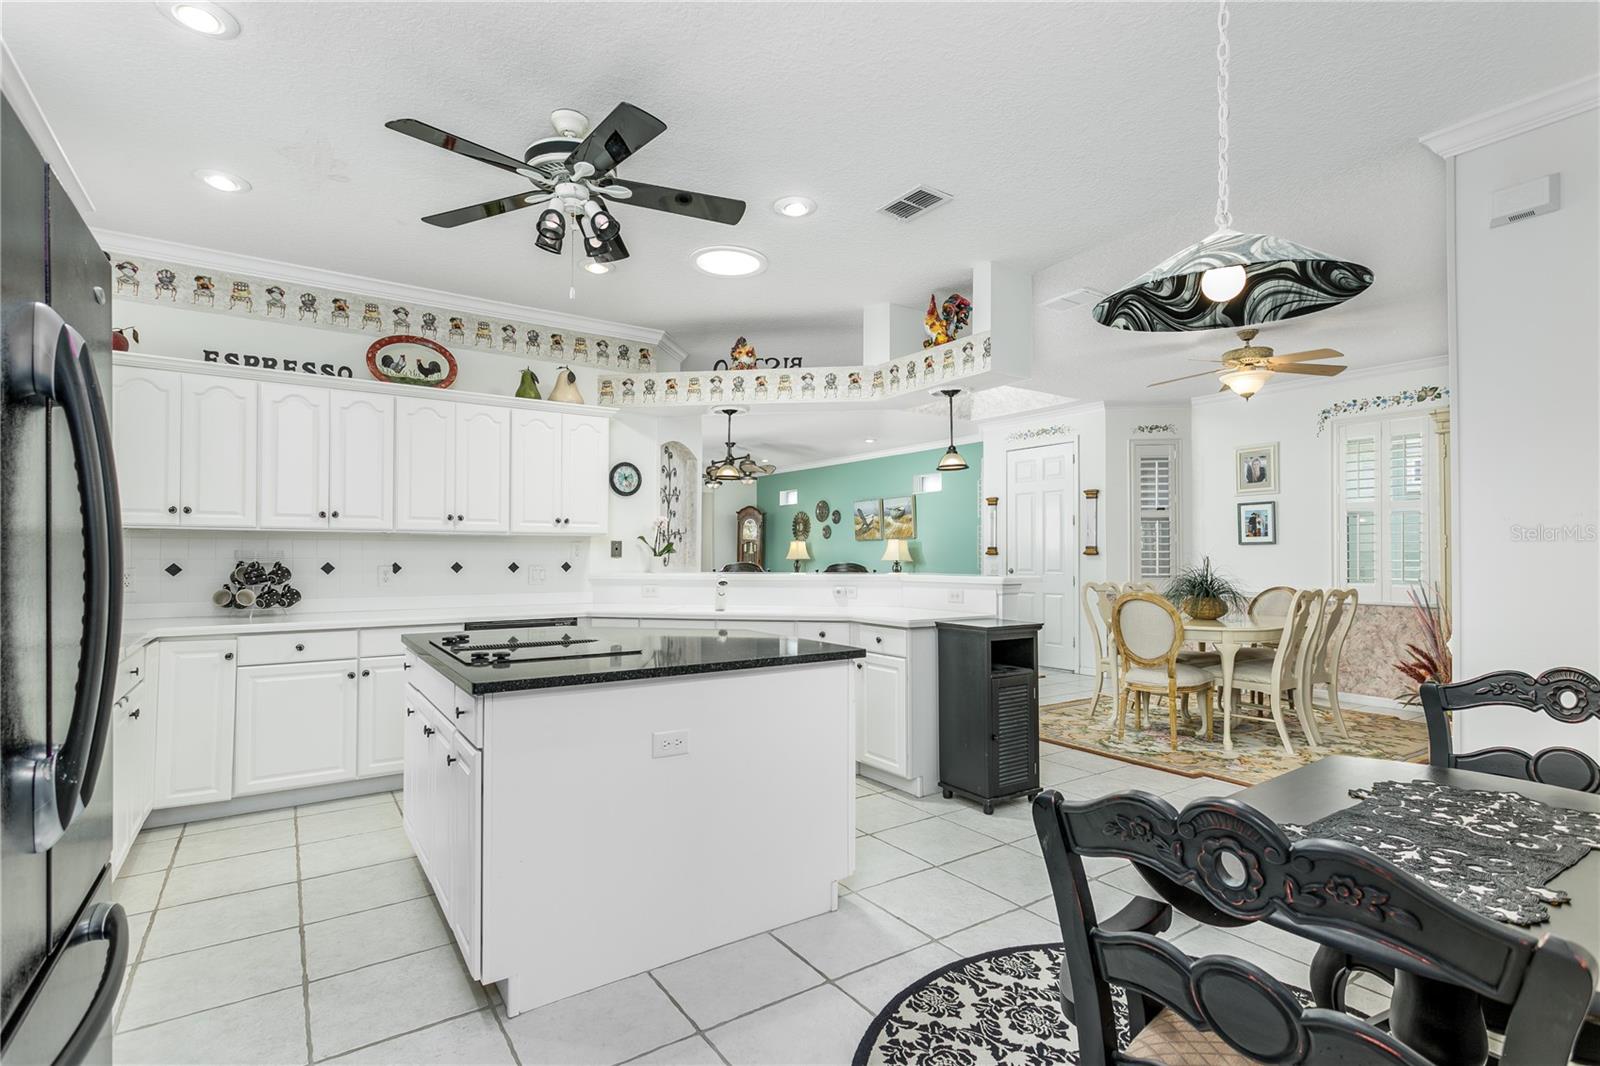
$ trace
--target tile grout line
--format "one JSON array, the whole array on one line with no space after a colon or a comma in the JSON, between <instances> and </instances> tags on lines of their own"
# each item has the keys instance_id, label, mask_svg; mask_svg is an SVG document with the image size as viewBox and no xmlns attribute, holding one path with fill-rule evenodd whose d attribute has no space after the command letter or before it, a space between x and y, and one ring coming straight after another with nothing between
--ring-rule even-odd
<instances>
[{"instance_id":1,"label":"tile grout line","mask_svg":"<svg viewBox=\"0 0 1600 1066\"><path fill-rule=\"evenodd\" d=\"M173 838L173 849L163 876L162 885L151 908L148 920L135 957L126 974L126 987L122 995L122 1000L112 1024L113 1038L125 1015L128 1003L132 996L134 980L137 976L137 969L143 960L143 955L154 927L161 905L161 900L171 874L178 850L184 836L184 827L180 827L178 835Z\"/></svg>"},{"instance_id":2,"label":"tile grout line","mask_svg":"<svg viewBox=\"0 0 1600 1066\"><path fill-rule=\"evenodd\" d=\"M304 899L303 880L301 876L299 837L299 815L297 809L292 817L295 857L295 882L298 923L298 937L301 972L302 1007L306 1046L306 1060L308 1064L315 1061L314 1046L311 1023L311 1010L309 1000L309 975L304 913Z\"/></svg>"},{"instance_id":3,"label":"tile grout line","mask_svg":"<svg viewBox=\"0 0 1600 1066\"><path fill-rule=\"evenodd\" d=\"M728 1059L711 1039L707 1033L679 1002L652 970L648 970L644 973L689 1023L692 1027L693 1033L701 1038L725 1066L731 1066ZM631 1062L688 1038L684 1037L648 1050L625 1061Z\"/></svg>"}]
</instances>

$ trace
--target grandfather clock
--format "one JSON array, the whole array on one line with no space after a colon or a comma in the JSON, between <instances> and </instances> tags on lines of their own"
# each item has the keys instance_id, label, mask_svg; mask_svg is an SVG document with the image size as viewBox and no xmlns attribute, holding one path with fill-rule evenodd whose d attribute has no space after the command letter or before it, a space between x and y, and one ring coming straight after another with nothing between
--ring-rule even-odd
<instances>
[{"instance_id":1,"label":"grandfather clock","mask_svg":"<svg viewBox=\"0 0 1600 1066\"><path fill-rule=\"evenodd\" d=\"M756 506L747 506L738 511L736 517L736 533L737 561L744 563L752 563L764 569L764 513Z\"/></svg>"}]
</instances>

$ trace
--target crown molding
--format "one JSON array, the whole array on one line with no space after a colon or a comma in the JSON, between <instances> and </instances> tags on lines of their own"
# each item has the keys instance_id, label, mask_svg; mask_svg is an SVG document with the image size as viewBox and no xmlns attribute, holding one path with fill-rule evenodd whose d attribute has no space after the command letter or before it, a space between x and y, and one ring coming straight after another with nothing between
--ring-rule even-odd
<instances>
[{"instance_id":1,"label":"crown molding","mask_svg":"<svg viewBox=\"0 0 1600 1066\"><path fill-rule=\"evenodd\" d=\"M120 253L210 267L216 270L298 282L314 288L340 289L420 304L441 305L462 311L500 319L527 320L580 333L599 334L623 340L646 343L661 349L665 331L526 305L522 305L308 266L97 228L93 233L103 248ZM682 354L677 345L669 345L671 353Z\"/></svg>"},{"instance_id":2,"label":"crown molding","mask_svg":"<svg viewBox=\"0 0 1600 1066\"><path fill-rule=\"evenodd\" d=\"M1351 368L1337 378L1307 378L1285 381L1276 375L1269 386L1273 395L1302 391L1313 388L1341 387L1346 384L1394 374L1447 370L1450 362L1446 356L1441 355L1374 366ZM1238 397L1230 392L1218 392L1190 399L1191 408L1231 402L1240 402Z\"/></svg>"},{"instance_id":3,"label":"crown molding","mask_svg":"<svg viewBox=\"0 0 1600 1066\"><path fill-rule=\"evenodd\" d=\"M1548 91L1479 115L1421 136L1420 142L1435 153L1447 159L1600 106L1600 75L1590 75Z\"/></svg>"},{"instance_id":4,"label":"crown molding","mask_svg":"<svg viewBox=\"0 0 1600 1066\"><path fill-rule=\"evenodd\" d=\"M90 215L96 210L92 198L66 153L5 42L0 39L0 89L69 197L83 215Z\"/></svg>"}]
</instances>

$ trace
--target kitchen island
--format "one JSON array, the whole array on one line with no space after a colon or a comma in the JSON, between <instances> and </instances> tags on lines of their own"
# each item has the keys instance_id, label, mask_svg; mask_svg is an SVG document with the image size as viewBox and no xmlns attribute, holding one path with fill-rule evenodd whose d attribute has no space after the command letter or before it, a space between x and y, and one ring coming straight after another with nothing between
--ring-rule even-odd
<instances>
[{"instance_id":1,"label":"kitchen island","mask_svg":"<svg viewBox=\"0 0 1600 1066\"><path fill-rule=\"evenodd\" d=\"M510 1015L836 907L839 881L852 871L854 844L854 673L865 653L860 648L731 629L708 633L579 625L407 634L404 824L474 979L498 984Z\"/></svg>"}]
</instances>

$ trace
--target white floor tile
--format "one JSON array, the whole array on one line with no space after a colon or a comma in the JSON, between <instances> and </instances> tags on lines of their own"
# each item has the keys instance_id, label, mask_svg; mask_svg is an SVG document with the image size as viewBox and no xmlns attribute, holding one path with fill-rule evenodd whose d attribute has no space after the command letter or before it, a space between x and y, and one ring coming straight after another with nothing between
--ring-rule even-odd
<instances>
[{"instance_id":1,"label":"white floor tile","mask_svg":"<svg viewBox=\"0 0 1600 1066\"><path fill-rule=\"evenodd\" d=\"M815 1063L831 1066L849 1062L872 1016L837 988L825 985L710 1030L706 1035L732 1066L771 1064L778 1066L808 1066Z\"/></svg>"},{"instance_id":2,"label":"white floor tile","mask_svg":"<svg viewBox=\"0 0 1600 1066\"><path fill-rule=\"evenodd\" d=\"M385 863L411 856L413 851L403 829L395 828L353 836L337 838L300 846L301 876L308 878Z\"/></svg>"},{"instance_id":3,"label":"white floor tile","mask_svg":"<svg viewBox=\"0 0 1600 1066\"><path fill-rule=\"evenodd\" d=\"M298 931L286 930L141 963L135 969L120 1027L132 1029L301 984L300 946Z\"/></svg>"},{"instance_id":4,"label":"white floor tile","mask_svg":"<svg viewBox=\"0 0 1600 1066\"><path fill-rule=\"evenodd\" d=\"M1017 848L1001 846L948 863L944 869L1018 905L1026 905L1051 894L1051 885L1042 855L1031 855Z\"/></svg>"},{"instance_id":5,"label":"white floor tile","mask_svg":"<svg viewBox=\"0 0 1600 1066\"><path fill-rule=\"evenodd\" d=\"M1016 910L942 938L942 942L959 956L965 957L1004 947L1059 942L1061 938L1058 925L1026 910Z\"/></svg>"},{"instance_id":6,"label":"white floor tile","mask_svg":"<svg viewBox=\"0 0 1600 1066\"><path fill-rule=\"evenodd\" d=\"M303 880L301 886L304 921L310 923L389 904L431 895L429 887L419 865L413 857L372 866Z\"/></svg>"},{"instance_id":7,"label":"white floor tile","mask_svg":"<svg viewBox=\"0 0 1600 1066\"><path fill-rule=\"evenodd\" d=\"M320 814L303 815L298 818L298 838L301 845L327 840L400 827L401 813L392 803L368 805Z\"/></svg>"},{"instance_id":8,"label":"white floor tile","mask_svg":"<svg viewBox=\"0 0 1600 1066\"><path fill-rule=\"evenodd\" d=\"M310 1023L314 1056L325 1058L483 1007L488 1002L480 986L469 979L453 944L312 982L309 987Z\"/></svg>"},{"instance_id":9,"label":"white floor tile","mask_svg":"<svg viewBox=\"0 0 1600 1066\"><path fill-rule=\"evenodd\" d=\"M241 856L172 869L161 902L164 907L292 882L297 878L295 848L285 849Z\"/></svg>"},{"instance_id":10,"label":"white floor tile","mask_svg":"<svg viewBox=\"0 0 1600 1066\"><path fill-rule=\"evenodd\" d=\"M303 994L298 986L135 1030L113 1035L113 1060L116 1064L162 1066L209 1066L213 1064L305 1064L307 1057Z\"/></svg>"},{"instance_id":11,"label":"white floor tile","mask_svg":"<svg viewBox=\"0 0 1600 1066\"><path fill-rule=\"evenodd\" d=\"M823 977L772 936L763 934L654 970L653 975L687 1014L703 1030L819 984Z\"/></svg>"},{"instance_id":12,"label":"white floor tile","mask_svg":"<svg viewBox=\"0 0 1600 1066\"><path fill-rule=\"evenodd\" d=\"M135 843L142 843L159 840L175 839L185 828L181 825L170 825L161 827L144 829L137 835Z\"/></svg>"},{"instance_id":13,"label":"white floor tile","mask_svg":"<svg viewBox=\"0 0 1600 1066\"><path fill-rule=\"evenodd\" d=\"M866 889L859 894L869 901L883 908L931 937L941 938L955 931L1012 909L1009 902L942 870L931 869Z\"/></svg>"},{"instance_id":14,"label":"white floor tile","mask_svg":"<svg viewBox=\"0 0 1600 1066\"><path fill-rule=\"evenodd\" d=\"M929 817L930 813L900 802L885 794L870 795L856 799L856 824L858 829L868 834Z\"/></svg>"},{"instance_id":15,"label":"white floor tile","mask_svg":"<svg viewBox=\"0 0 1600 1066\"><path fill-rule=\"evenodd\" d=\"M194 835L185 835L177 849L175 865L181 867L216 860L292 847L296 844L293 821L281 820Z\"/></svg>"},{"instance_id":16,"label":"white floor tile","mask_svg":"<svg viewBox=\"0 0 1600 1066\"><path fill-rule=\"evenodd\" d=\"M112 885L112 899L123 906L126 912L133 914L154 910L168 874L162 871L148 873L119 877Z\"/></svg>"},{"instance_id":17,"label":"white floor tile","mask_svg":"<svg viewBox=\"0 0 1600 1066\"><path fill-rule=\"evenodd\" d=\"M992 814L985 815L981 809L965 810L944 816L944 820L985 835L1001 842L1010 842L1037 833L1032 818L1031 805L1024 801L1014 801L1003 805L997 805Z\"/></svg>"},{"instance_id":18,"label":"white floor tile","mask_svg":"<svg viewBox=\"0 0 1600 1066\"><path fill-rule=\"evenodd\" d=\"M568 1066L572 1064L617 1063L693 1035L693 1026L648 975L638 975L525 1012L503 1022L523 1066Z\"/></svg>"},{"instance_id":19,"label":"white floor tile","mask_svg":"<svg viewBox=\"0 0 1600 1066\"><path fill-rule=\"evenodd\" d=\"M476 1066L502 1066L515 1062L506 1038L489 1010L481 1010L470 1014L435 1024L411 1033L365 1047L328 1061L340 1063L358 1063L376 1066L431 1066L443 1063L472 1064Z\"/></svg>"},{"instance_id":20,"label":"white floor tile","mask_svg":"<svg viewBox=\"0 0 1600 1066\"><path fill-rule=\"evenodd\" d=\"M874 905L853 896L842 899L837 910L776 930L773 934L830 978L836 978L906 951L928 941L925 935Z\"/></svg>"},{"instance_id":21,"label":"white floor tile","mask_svg":"<svg viewBox=\"0 0 1600 1066\"><path fill-rule=\"evenodd\" d=\"M183 829L186 837L272 822L292 820L295 811L291 806L274 809L233 815L188 823Z\"/></svg>"},{"instance_id":22,"label":"white floor tile","mask_svg":"<svg viewBox=\"0 0 1600 1066\"><path fill-rule=\"evenodd\" d=\"M933 941L904 954L886 960L837 980L837 985L875 1015L896 995L918 979L957 959L956 953L941 943Z\"/></svg>"},{"instance_id":23,"label":"white floor tile","mask_svg":"<svg viewBox=\"0 0 1600 1066\"><path fill-rule=\"evenodd\" d=\"M309 978L313 980L454 942L432 898L424 897L305 925L306 968Z\"/></svg>"},{"instance_id":24,"label":"white floor tile","mask_svg":"<svg viewBox=\"0 0 1600 1066\"><path fill-rule=\"evenodd\" d=\"M372 805L392 804L391 793L383 791L303 805L294 809L299 817L312 816Z\"/></svg>"},{"instance_id":25,"label":"white floor tile","mask_svg":"<svg viewBox=\"0 0 1600 1066\"><path fill-rule=\"evenodd\" d=\"M992 836L973 831L944 818L931 818L881 831L875 835L881 840L932 864L937 865L998 846L999 842Z\"/></svg>"},{"instance_id":26,"label":"white floor tile","mask_svg":"<svg viewBox=\"0 0 1600 1066\"><path fill-rule=\"evenodd\" d=\"M164 871L170 864L177 842L176 836L158 840L136 842L130 849L119 872L119 876L127 876Z\"/></svg>"},{"instance_id":27,"label":"white floor tile","mask_svg":"<svg viewBox=\"0 0 1600 1066\"><path fill-rule=\"evenodd\" d=\"M929 864L874 837L858 837L855 841L855 869L851 876L840 883L854 892L920 870L928 868Z\"/></svg>"},{"instance_id":28,"label":"white floor tile","mask_svg":"<svg viewBox=\"0 0 1600 1066\"><path fill-rule=\"evenodd\" d=\"M629 1066L722 1066L723 1060L703 1037L696 1035L672 1044L645 1055L629 1060Z\"/></svg>"},{"instance_id":29,"label":"white floor tile","mask_svg":"<svg viewBox=\"0 0 1600 1066\"><path fill-rule=\"evenodd\" d=\"M888 790L888 786L869 778L857 775L855 779L858 795L867 794L874 794Z\"/></svg>"},{"instance_id":30,"label":"white floor tile","mask_svg":"<svg viewBox=\"0 0 1600 1066\"><path fill-rule=\"evenodd\" d=\"M164 906L156 912L144 950L144 961L298 926L300 917L297 887L292 883L175 906Z\"/></svg>"}]
</instances>

